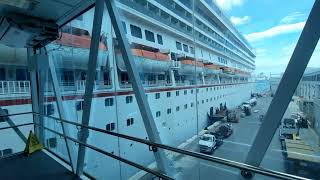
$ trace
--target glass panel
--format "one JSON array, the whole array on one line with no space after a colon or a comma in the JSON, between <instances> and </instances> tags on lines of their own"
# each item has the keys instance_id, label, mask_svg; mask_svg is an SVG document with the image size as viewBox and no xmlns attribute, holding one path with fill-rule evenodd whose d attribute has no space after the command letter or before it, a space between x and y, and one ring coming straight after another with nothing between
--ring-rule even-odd
<instances>
[{"instance_id":1,"label":"glass panel","mask_svg":"<svg viewBox=\"0 0 320 180\"><path fill-rule=\"evenodd\" d=\"M14 48L6 46L2 44L0 46L0 115L15 114L23 113L32 111L30 92L30 77L28 72L27 63L26 49L22 48ZM0 141L0 156L6 155L23 151L25 146L24 142L17 134L13 129L6 129L0 131L1 140ZM33 122L32 114L25 114L16 116L2 117L0 119L0 127L5 127ZM32 125L25 126L19 127L18 126L18 130L22 133L23 136L28 137L29 131L34 129Z\"/></svg>"},{"instance_id":2,"label":"glass panel","mask_svg":"<svg viewBox=\"0 0 320 180\"><path fill-rule=\"evenodd\" d=\"M153 140L153 136L158 134L163 144L238 162L245 162L270 103L275 92L311 7L312 1L304 2L303 6L294 1L281 4L287 9L267 16L270 10L280 8L265 2L224 3L220 1L170 0L117 0L115 4L119 12L120 25L124 30L124 39L128 41L133 60L141 82L153 119L143 118L135 95L136 91L132 87L133 77L127 71L119 43L121 39L115 35L108 13L105 9L102 24L96 68L88 69L90 46L92 39L92 32L94 9L89 10L60 29L60 38L46 46L45 51L53 62L59 86L57 90L61 93L63 114L59 114L57 98L55 96L49 71L45 69L40 77L40 89L44 87L44 103L41 107L45 115L57 118L63 117L73 122L82 123L85 109L84 95L89 73L94 72L95 76L89 125L98 128L147 140ZM319 77L316 71L306 71L294 97L284 117L297 120L283 119L262 162L262 167L312 178L318 178L312 168L318 167L318 105ZM9 61L0 61L0 104L9 114L31 111L30 84L26 68L25 51L4 47L3 57ZM172 177L184 179L239 178L239 170L219 164L214 164L179 154L165 151L166 157L169 161L169 168L174 169ZM89 130L87 143L121 157L150 168L156 169L155 156L146 145ZM136 168L86 148L84 167L84 172L96 179L134 179L145 177L154 178ZM44 129L43 145L69 163L66 145L63 138ZM304 151L293 158L288 151L288 143L285 139L302 142ZM63 133L61 123L53 118L40 116L46 127ZM81 128L73 125L67 125L66 129L71 137L79 139ZM6 132L1 155L9 153L11 145L6 144L12 133ZM20 123L32 121L32 115L11 117ZM77 156L79 145L73 142L71 150ZM317 53L308 66L316 68ZM255 7L267 6L261 12L257 12ZM270 179L257 174L254 179ZM12 152L20 151L23 146L17 146ZM296 161L301 154L305 159ZM308 170L295 170L303 166ZM27 135L29 127L22 131ZM304 115L295 113L302 111Z\"/></svg>"}]
</instances>

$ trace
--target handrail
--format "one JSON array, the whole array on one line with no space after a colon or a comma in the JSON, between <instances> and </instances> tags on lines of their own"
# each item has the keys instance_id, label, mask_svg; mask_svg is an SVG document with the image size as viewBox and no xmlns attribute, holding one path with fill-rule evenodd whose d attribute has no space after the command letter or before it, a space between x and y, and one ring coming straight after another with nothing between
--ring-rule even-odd
<instances>
[{"instance_id":1,"label":"handrail","mask_svg":"<svg viewBox=\"0 0 320 180\"><path fill-rule=\"evenodd\" d=\"M113 132L98 128L89 126L82 125L82 124L63 119L58 118L34 112L22 112L24 113L19 113L4 115L0 115L0 117L4 117L20 115L27 114L33 114L53 119L70 124L84 128L90 129L95 131L100 132L114 136L130 140L151 146L152 147L160 148L175 152L211 162L215 163L222 164L242 170L250 171L253 172L264 175L281 179L285 179L289 180L293 179L300 180L307 180L307 178L292 175L268 169L257 167L242 163L222 158L210 156L195 152L181 149L166 145L155 143L148 140L138 138L118 133ZM98 148L88 145L89 148L90 148L106 155L133 166L137 165L141 169L157 176L158 172L144 167L140 165L104 151ZM88 146L84 143L70 137L67 137L62 134L48 128L41 126L49 131L54 131L53 133L63 136L69 139L85 146ZM29 125L33 124L35 125L37 124L31 123L20 124L20 125L5 127L0 128L0 130ZM170 179L172 178L165 176L164 179L168 178ZM160 173L159 177L161 177L163 174Z\"/></svg>"},{"instance_id":2,"label":"handrail","mask_svg":"<svg viewBox=\"0 0 320 180\"><path fill-rule=\"evenodd\" d=\"M14 125L16 126L11 126L1 127L0 130L8 129L18 127L30 125L35 124L33 123L23 123L25 124Z\"/></svg>"},{"instance_id":3,"label":"handrail","mask_svg":"<svg viewBox=\"0 0 320 180\"><path fill-rule=\"evenodd\" d=\"M14 113L12 114L0 115L0 118L5 117L15 116L29 114L33 114L33 112L24 112L20 113Z\"/></svg>"},{"instance_id":4,"label":"handrail","mask_svg":"<svg viewBox=\"0 0 320 180\"><path fill-rule=\"evenodd\" d=\"M222 158L210 156L195 152L181 149L166 145L155 143L148 140L138 138L118 133L113 132L98 128L89 126L87 126L74 122L63 119L58 118L34 112L33 113L33 114L57 120L63 122L71 124L76 126L80 126L81 128L85 128L99 132L126 139L130 140L151 146L152 147L160 148L175 152L186 155L201 159L215 163L221 164L236 168L242 170L250 171L256 173L276 178L290 180L294 179L297 180L307 180L308 178L301 177L289 174L276 171L259 167L257 167L242 163Z\"/></svg>"},{"instance_id":5,"label":"handrail","mask_svg":"<svg viewBox=\"0 0 320 180\"><path fill-rule=\"evenodd\" d=\"M56 134L60 136L70 140L74 142L82 145L98 152L110 157L137 168L152 174L155 175L160 178L167 180L172 180L174 179L170 177L165 174L162 174L162 173L152 169L148 168L136 163L120 157L96 147L83 142L71 137L70 137L51 129L39 124L35 123L33 124L36 126L38 126L45 129L46 130Z\"/></svg>"},{"instance_id":6,"label":"handrail","mask_svg":"<svg viewBox=\"0 0 320 180\"><path fill-rule=\"evenodd\" d=\"M66 136L63 134L58 132L39 124L35 123L23 123L25 124L21 124L13 126L1 127L0 130L8 129L18 127L30 125L33 125L41 127L45 129L62 137L64 137L74 142L82 145L101 153L105 155L118 160L122 162L130 165L145 171L150 173L154 175L163 179L169 180L173 180L174 179L170 177L155 170L148 168L145 167L141 165L128 160L112 154L113 153L109 153L99 148L97 148L93 146L82 142L78 140L68 136ZM22 113L18 113L16 114L10 114L13 115L18 115L22 114ZM25 113L23 113L23 114L27 114ZM8 116L10 116L9 114Z\"/></svg>"}]
</instances>

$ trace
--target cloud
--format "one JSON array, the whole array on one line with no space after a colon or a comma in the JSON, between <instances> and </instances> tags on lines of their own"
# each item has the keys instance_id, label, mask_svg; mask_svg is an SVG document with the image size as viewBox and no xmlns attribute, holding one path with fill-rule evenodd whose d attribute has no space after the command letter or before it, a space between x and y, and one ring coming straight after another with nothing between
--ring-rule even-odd
<instances>
[{"instance_id":1,"label":"cloud","mask_svg":"<svg viewBox=\"0 0 320 180\"><path fill-rule=\"evenodd\" d=\"M281 19L280 22L282 24L288 24L293 23L299 21L304 21L306 18L306 14L299 12L294 12L290 14Z\"/></svg>"},{"instance_id":2,"label":"cloud","mask_svg":"<svg viewBox=\"0 0 320 180\"><path fill-rule=\"evenodd\" d=\"M283 34L293 33L298 32L302 30L305 24L305 22L298 22L300 23L288 24L284 24L276 26L260 32L256 32L245 35L246 39L251 42L257 41L276 36Z\"/></svg>"},{"instance_id":3,"label":"cloud","mask_svg":"<svg viewBox=\"0 0 320 180\"><path fill-rule=\"evenodd\" d=\"M250 21L250 17L248 16L239 17L231 16L230 19L232 23L236 26L246 24Z\"/></svg>"},{"instance_id":4,"label":"cloud","mask_svg":"<svg viewBox=\"0 0 320 180\"><path fill-rule=\"evenodd\" d=\"M258 57L265 56L267 51L266 49L262 48L259 48L255 49L256 56Z\"/></svg>"},{"instance_id":5,"label":"cloud","mask_svg":"<svg viewBox=\"0 0 320 180\"><path fill-rule=\"evenodd\" d=\"M213 0L221 9L227 11L231 9L232 7L241 6L244 2L244 0Z\"/></svg>"}]
</instances>

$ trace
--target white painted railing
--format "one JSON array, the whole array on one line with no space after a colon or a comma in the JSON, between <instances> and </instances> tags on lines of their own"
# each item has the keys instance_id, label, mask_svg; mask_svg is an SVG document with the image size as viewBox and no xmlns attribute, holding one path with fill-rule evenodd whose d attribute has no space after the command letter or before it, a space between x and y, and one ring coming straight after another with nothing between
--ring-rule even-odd
<instances>
[{"instance_id":1,"label":"white painted railing","mask_svg":"<svg viewBox=\"0 0 320 180\"><path fill-rule=\"evenodd\" d=\"M104 81L94 81L94 90L96 90L110 88L112 87L111 80L110 82ZM85 80L78 80L80 81L76 81L75 86L76 84L76 90L79 91L84 91L85 89Z\"/></svg>"},{"instance_id":2,"label":"white painted railing","mask_svg":"<svg viewBox=\"0 0 320 180\"><path fill-rule=\"evenodd\" d=\"M30 81L0 81L0 95L7 94L26 94L30 93Z\"/></svg>"}]
</instances>

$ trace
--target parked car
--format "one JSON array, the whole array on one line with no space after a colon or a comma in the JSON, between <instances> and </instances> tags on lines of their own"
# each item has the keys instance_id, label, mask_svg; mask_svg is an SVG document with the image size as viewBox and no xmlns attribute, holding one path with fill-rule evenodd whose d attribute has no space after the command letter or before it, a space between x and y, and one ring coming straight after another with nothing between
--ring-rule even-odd
<instances>
[{"instance_id":1,"label":"parked car","mask_svg":"<svg viewBox=\"0 0 320 180\"><path fill-rule=\"evenodd\" d=\"M224 124L220 126L219 127L216 131L211 134L216 135L214 136L218 137L222 139L224 139L230 136L233 132L232 125L228 123L226 124Z\"/></svg>"},{"instance_id":2,"label":"parked car","mask_svg":"<svg viewBox=\"0 0 320 180\"><path fill-rule=\"evenodd\" d=\"M206 153L210 154L213 153L213 152L218 146L217 140L215 136L211 134L205 133L207 134L203 134L200 138L198 144L199 144L199 148L201 153Z\"/></svg>"}]
</instances>

